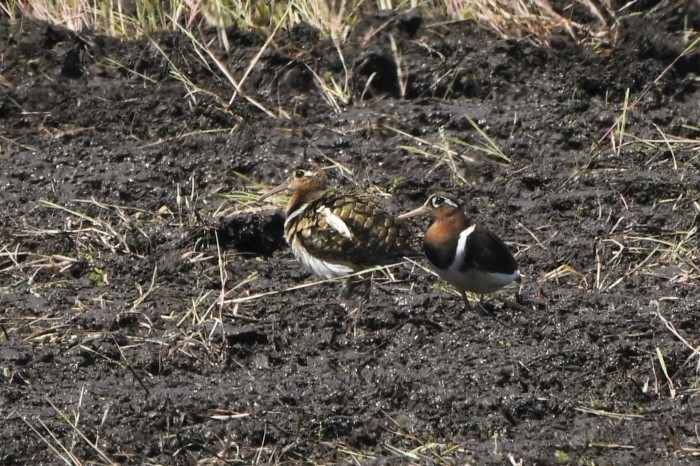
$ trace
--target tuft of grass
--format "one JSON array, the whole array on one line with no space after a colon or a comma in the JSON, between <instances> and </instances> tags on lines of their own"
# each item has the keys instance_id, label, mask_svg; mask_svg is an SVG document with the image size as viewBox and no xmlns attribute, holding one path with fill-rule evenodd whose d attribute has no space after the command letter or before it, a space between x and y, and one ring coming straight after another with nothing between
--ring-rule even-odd
<instances>
[{"instance_id":1,"label":"tuft of grass","mask_svg":"<svg viewBox=\"0 0 700 466\"><path fill-rule=\"evenodd\" d=\"M338 83L332 74L328 73L321 76L306 64L307 69L311 72L316 86L319 91L321 96L328 106L337 113L341 112L344 106L348 104L351 100L351 90L349 82L349 75L346 68L344 83ZM342 65L345 66L344 60Z\"/></svg>"},{"instance_id":2,"label":"tuft of grass","mask_svg":"<svg viewBox=\"0 0 700 466\"><path fill-rule=\"evenodd\" d=\"M568 463L570 462L570 458L567 452L563 450L559 449L556 449L554 455L556 461L562 463Z\"/></svg>"},{"instance_id":3,"label":"tuft of grass","mask_svg":"<svg viewBox=\"0 0 700 466\"><path fill-rule=\"evenodd\" d=\"M155 41L151 41L169 63L173 72L173 76L184 84L188 90L194 90L204 92L215 97L218 102L225 108L229 108L239 94L252 105L272 118L277 118L278 116L252 97L246 94L242 89L243 84L248 75L260 58L272 40L277 29L268 38L268 39L258 52L249 65L244 75L238 80L231 73L228 68L217 56L210 46L199 40L192 31L183 27L178 24L177 28L187 36L191 41L199 59L205 66L211 70L207 60L211 60L214 64L217 71L226 81L230 83L233 90L232 95L228 100L209 91L205 91L195 86L188 76L178 70L174 63L161 48L156 45Z\"/></svg>"},{"instance_id":4,"label":"tuft of grass","mask_svg":"<svg viewBox=\"0 0 700 466\"><path fill-rule=\"evenodd\" d=\"M547 46L555 32L563 31L577 41L591 44L600 49L605 49L613 45L617 38L614 27L617 21L616 14L605 1L597 7L593 2L582 0L574 0L566 9L573 8L576 3L587 9L597 20L592 24L579 24L565 15L558 14L549 1L505 0L445 0L444 4L449 18L471 20L494 31L503 37L526 40L540 46Z\"/></svg>"},{"instance_id":5,"label":"tuft of grass","mask_svg":"<svg viewBox=\"0 0 700 466\"><path fill-rule=\"evenodd\" d=\"M343 67L342 77L324 73L309 67L316 87L324 101L337 113L352 100L351 74L344 58L343 47L354 27L371 12L384 9L403 11L419 7L427 17L446 16L451 20L473 20L505 37L527 40L545 47L558 30L565 30L578 41L597 44L612 43L616 13L605 3L597 8L591 1L577 0L573 1L590 10L596 20L595 24L581 25L558 13L548 1L462 0L395 1L384 0L291 0L272 2L257 2L250 0L172 0L168 2L141 0L130 2L128 9L122 1L54 0L14 0L2 6L2 11L15 21L21 16L33 17L66 27L79 33L88 29L121 38L133 38L148 36L157 31L180 31L189 38L201 63L231 85L231 98L197 86L196 80L180 70L155 42L151 42L169 62L172 76L184 85L191 105L195 105L197 93L212 96L222 108L229 109L238 96L273 119L292 119L294 111L281 108L274 111L244 90L243 83L273 42L278 31L303 22L312 25L320 32L321 37L334 45ZM214 50L212 41L205 40L201 32L202 28L215 28L220 49L228 52L231 46L226 29L235 24L244 28L257 30L266 40L242 76L234 76ZM400 96L405 97L408 85L408 76L396 40L390 35L389 40L396 68ZM486 142L470 146L507 162L507 158L474 122L469 120ZM388 22L369 31L368 38L387 26ZM373 76L369 77L362 95L369 89ZM455 76L452 71L443 77Z\"/></svg>"},{"instance_id":6,"label":"tuft of grass","mask_svg":"<svg viewBox=\"0 0 700 466\"><path fill-rule=\"evenodd\" d=\"M598 6L588 0L574 0L567 10L577 4L589 11L595 19L591 24L580 24L570 19L566 12L559 14L549 1L505 0L430 0L419 2L415 0L287 0L272 2L261 2L250 0L173 0L166 2L151 0L135 0L128 9L122 1L54 0L11 0L0 5L0 10L14 21L22 15L44 20L61 25L77 32L90 29L117 37L128 38L138 37L160 30L176 30L179 25L191 30L206 26L215 27L220 45L227 51L230 46L225 30L233 24L246 28L259 30L265 35L279 25L287 27L304 21L321 31L322 35L338 43L346 41L349 33L368 12L390 9L401 11L418 8L426 15L447 17L449 21L471 20L494 31L503 37L526 40L545 47L556 32L563 31L579 42L588 43L597 49L605 51L615 44L618 14L625 11L614 11L605 1Z\"/></svg>"},{"instance_id":7,"label":"tuft of grass","mask_svg":"<svg viewBox=\"0 0 700 466\"><path fill-rule=\"evenodd\" d=\"M458 184L467 184L468 182L461 173L461 163L472 163L476 160L462 152L458 152L450 147L449 138L444 137L444 133L441 133L442 138L442 142L433 142L428 140L411 134L392 126L381 124L382 128L391 131L408 139L412 145L405 144L400 146L400 148L412 154L421 155L433 160L437 161L430 173L443 164L449 168L453 181L458 180Z\"/></svg>"},{"instance_id":8,"label":"tuft of grass","mask_svg":"<svg viewBox=\"0 0 700 466\"><path fill-rule=\"evenodd\" d=\"M470 124L477 132L481 138L481 141L473 144L467 143L457 138L448 138L452 141L464 146L484 153L490 156L504 161L510 164L510 159L506 156L500 148L486 133L475 120L468 116L464 116Z\"/></svg>"},{"instance_id":9,"label":"tuft of grass","mask_svg":"<svg viewBox=\"0 0 700 466\"><path fill-rule=\"evenodd\" d=\"M292 24L301 22L305 22L313 26L321 32L324 37L328 37L336 43L345 41L349 33L361 18L361 12L360 8L364 0L337 1L339 0L324 1L314 0L292 0L287 2L290 13L290 21Z\"/></svg>"}]
</instances>

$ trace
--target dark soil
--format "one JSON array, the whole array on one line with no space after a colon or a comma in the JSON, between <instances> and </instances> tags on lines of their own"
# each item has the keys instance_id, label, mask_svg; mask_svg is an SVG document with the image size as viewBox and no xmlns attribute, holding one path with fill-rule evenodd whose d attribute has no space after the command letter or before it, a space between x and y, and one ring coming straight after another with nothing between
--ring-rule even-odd
<instances>
[{"instance_id":1,"label":"dark soil","mask_svg":"<svg viewBox=\"0 0 700 466\"><path fill-rule=\"evenodd\" d=\"M312 81L312 71L343 84L346 74L334 46L306 25L279 34L244 81L243 92L280 118L272 118L238 94L228 107L234 89L220 73L203 65L186 36L166 33L131 43L87 33L80 36L40 22L0 20L0 147L2 152L0 226L0 413L2 417L0 460L3 464L56 464L73 454L75 463L319 463L630 464L691 463L700 450L699 357L685 344L700 345L699 235L700 161L697 139L700 122L700 57L697 51L668 68L684 49L683 27L699 28L696 2L688 1L688 10L668 6L621 21L618 43L597 53L562 36L553 38L550 50L499 38L469 22L441 25L427 18L378 14L357 27L343 49L353 101L335 112ZM352 171L328 170L332 184L393 193L382 201L395 213L415 207L440 188L458 192L472 218L497 232L510 244L525 275L517 307L513 288L485 300L492 317L463 312L460 299L426 271L408 262L392 268L393 282L376 272L371 298L361 314L349 312L340 300L341 282L289 289L316 280L300 268L282 238L282 214L228 194L278 183L295 164L307 157L329 167L334 161ZM216 52L239 80L265 41L256 33L230 29L231 50ZM479 145L485 141L465 117L471 117L511 160L508 164L449 138ZM614 123L622 113L626 90L637 104L627 111L622 146ZM189 93L155 44L203 92ZM403 71L398 76L390 36L396 41ZM428 219L413 224L418 238ZM684 143L665 143L664 137L686 138ZM414 260L425 266L417 246ZM454 167L443 147L452 148Z\"/></svg>"}]
</instances>

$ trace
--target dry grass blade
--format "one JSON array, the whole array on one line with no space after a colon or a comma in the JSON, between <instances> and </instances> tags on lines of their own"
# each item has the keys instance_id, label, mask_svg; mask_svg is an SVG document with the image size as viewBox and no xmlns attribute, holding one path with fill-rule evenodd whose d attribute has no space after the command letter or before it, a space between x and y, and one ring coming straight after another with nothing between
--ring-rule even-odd
<instances>
[{"instance_id":1,"label":"dry grass blade","mask_svg":"<svg viewBox=\"0 0 700 466\"><path fill-rule=\"evenodd\" d=\"M317 74L318 73L307 65L307 69L311 72L316 86L325 102L337 113L341 113L341 105L347 105L350 98L348 91L340 87L333 77L329 77L330 82L327 83Z\"/></svg>"},{"instance_id":2,"label":"dry grass blade","mask_svg":"<svg viewBox=\"0 0 700 466\"><path fill-rule=\"evenodd\" d=\"M681 282L691 282L700 278L700 266L697 262L700 258L700 252L694 245L698 231L698 227L694 227L687 231L680 231L661 236L652 236L644 237L632 235L625 235L623 240L627 243L626 248L633 254L647 254L644 260L625 274L630 275L639 271L653 276L657 270L663 267L670 267L675 271L674 275L669 277L669 280Z\"/></svg>"},{"instance_id":3,"label":"dry grass blade","mask_svg":"<svg viewBox=\"0 0 700 466\"><path fill-rule=\"evenodd\" d=\"M341 1L291 0L276 2L253 2L245 0L193 0L164 2L144 1L134 2L133 12L127 13L122 1L94 2L59 0L15 0L0 4L0 10L15 23L23 16L36 18L63 25L75 31L90 29L117 37L138 37L158 30L174 30L184 24L190 29L203 22L215 28L219 42L226 51L230 46L225 29L234 23L246 28L261 30L305 22L318 29L323 36L342 44L367 9L403 11L421 6L426 12L443 11L456 20L471 19L498 32L503 37L524 39L541 46L547 46L555 31L564 30L578 41L592 44L605 50L616 41L615 29L607 23L616 23L615 13L605 1L599 5L589 0L577 0L573 3L581 5L597 20L584 25L558 13L547 0L443 0L426 2L377 0L373 2L362 0Z\"/></svg>"},{"instance_id":4,"label":"dry grass blade","mask_svg":"<svg viewBox=\"0 0 700 466\"><path fill-rule=\"evenodd\" d=\"M261 211L278 210L287 203L288 196L283 194L275 195L265 199L263 204L259 204L257 201L261 194L265 192L265 188L256 192L240 191L236 191L229 193L213 193L212 196L226 201L228 203L223 203L211 214L215 218L226 218L238 215L253 213L258 213Z\"/></svg>"},{"instance_id":5,"label":"dry grass blade","mask_svg":"<svg viewBox=\"0 0 700 466\"><path fill-rule=\"evenodd\" d=\"M8 138L2 135L0 135L0 140L6 141L6 142L32 152L37 152L39 149L33 146L22 144L18 142Z\"/></svg>"},{"instance_id":6,"label":"dry grass blade","mask_svg":"<svg viewBox=\"0 0 700 466\"><path fill-rule=\"evenodd\" d=\"M668 383L671 399L675 399L676 390L673 381L670 376L667 369L666 363L660 348L656 347L656 352L660 365Z\"/></svg>"},{"instance_id":7,"label":"dry grass blade","mask_svg":"<svg viewBox=\"0 0 700 466\"><path fill-rule=\"evenodd\" d=\"M469 121L470 125L475 129L482 138L484 142L476 144L469 144L457 138L447 138L450 140L462 145L485 153L491 156L504 161L510 163L510 159L505 155L499 147L485 132L478 124L477 122L468 116L464 117Z\"/></svg>"},{"instance_id":8,"label":"dry grass blade","mask_svg":"<svg viewBox=\"0 0 700 466\"><path fill-rule=\"evenodd\" d=\"M696 365L696 372L700 372L700 344L696 347L691 344L682 336L680 334L673 324L666 319L661 313L660 308L660 303L657 301L653 302L656 306L656 313L657 317L661 320L666 328L681 342L692 352L691 357L696 356L698 359ZM661 355L659 352L659 356L661 359Z\"/></svg>"},{"instance_id":9,"label":"dry grass blade","mask_svg":"<svg viewBox=\"0 0 700 466\"><path fill-rule=\"evenodd\" d=\"M456 151L451 149L443 144L435 143L423 138L416 136L410 134L397 128L387 125L382 124L381 127L394 132L398 134L420 143L439 150L443 151L451 156L457 157L461 159L466 162L475 162L475 160L465 155L461 154Z\"/></svg>"},{"instance_id":10,"label":"dry grass blade","mask_svg":"<svg viewBox=\"0 0 700 466\"><path fill-rule=\"evenodd\" d=\"M10 245L2 245L2 252L0 252L0 259L5 258L9 259L10 263L5 268L0 268L0 272L8 272L14 270L21 270L22 266L19 261L20 256L24 257L30 255L30 253L20 252L19 245L14 245L14 251L9 249Z\"/></svg>"},{"instance_id":11,"label":"dry grass blade","mask_svg":"<svg viewBox=\"0 0 700 466\"><path fill-rule=\"evenodd\" d=\"M63 421L71 427L75 433L77 433L97 454L105 463L111 466L116 466L120 464L112 459L97 445L97 443L90 440L67 415L62 412L47 398L47 401L52 407Z\"/></svg>"},{"instance_id":12,"label":"dry grass blade","mask_svg":"<svg viewBox=\"0 0 700 466\"><path fill-rule=\"evenodd\" d=\"M112 252L123 251L121 252L131 253L130 248L123 234L119 233L111 224L106 221L46 200L41 200L40 203L50 208L64 212L76 217L82 221L89 223L92 227L83 227L81 221L77 228L71 228L69 223L69 228L62 230L35 230L34 234L38 235L49 234L61 234L65 233L74 234L85 234L97 236L100 243ZM89 203L101 209L112 209L122 222L122 226L127 229L131 229L127 216L123 213L121 209L114 206L108 206L93 200L89 201L81 201L79 200L75 202L84 202Z\"/></svg>"},{"instance_id":13,"label":"dry grass blade","mask_svg":"<svg viewBox=\"0 0 700 466\"><path fill-rule=\"evenodd\" d=\"M190 137L210 134L223 133L234 133L238 128L240 123L231 128L200 130L183 133L178 135L166 138L160 139L157 141L137 146L141 149L165 144L171 142L189 138ZM213 94L198 88L198 92L202 92L213 96ZM218 96L214 96L221 102L224 102Z\"/></svg>"},{"instance_id":14,"label":"dry grass blade","mask_svg":"<svg viewBox=\"0 0 700 466\"><path fill-rule=\"evenodd\" d=\"M255 65L264 51L265 45L261 49L249 66L248 70L242 79L240 84L232 75L225 64L219 60L212 50L197 39L192 32L178 24L177 27L187 36L197 49L205 53L215 64L221 73L228 81L234 89L234 93L228 103L227 107L233 102L238 94L242 96L251 104L272 118L277 120L278 116L269 110L255 99L244 93L241 87L242 83L250 69ZM271 34L270 39L273 37Z\"/></svg>"},{"instance_id":15,"label":"dry grass blade","mask_svg":"<svg viewBox=\"0 0 700 466\"><path fill-rule=\"evenodd\" d=\"M81 344L77 347L84 351L92 354L109 363L115 362L122 368L130 372L134 377L145 392L146 396L150 396L150 391L141 378L126 360L120 346L112 336L113 342L118 349L121 355L121 361L117 361L85 345ZM96 337L101 337L104 335L100 333Z\"/></svg>"},{"instance_id":16,"label":"dry grass blade","mask_svg":"<svg viewBox=\"0 0 700 466\"><path fill-rule=\"evenodd\" d=\"M46 437L23 416L20 418L60 460L67 465L74 466L81 466L83 463L61 443L57 437L44 423L41 419L37 419L38 421L51 438L51 441Z\"/></svg>"},{"instance_id":17,"label":"dry grass blade","mask_svg":"<svg viewBox=\"0 0 700 466\"><path fill-rule=\"evenodd\" d=\"M136 76L152 84L156 84L158 82L157 80L135 70L136 69L129 68L120 62L110 57L105 57L105 61L113 66L119 70L123 70L127 72L131 75Z\"/></svg>"},{"instance_id":18,"label":"dry grass blade","mask_svg":"<svg viewBox=\"0 0 700 466\"><path fill-rule=\"evenodd\" d=\"M220 294L219 302L220 302L219 309L223 308L226 294L226 284L228 277L228 273L226 272L225 265L226 262L222 253L219 238L218 232L215 232L216 247L217 253L217 261L219 272L220 285L221 285L219 294Z\"/></svg>"},{"instance_id":19,"label":"dry grass blade","mask_svg":"<svg viewBox=\"0 0 700 466\"><path fill-rule=\"evenodd\" d=\"M623 449L632 450L636 448L634 445L628 445L612 443L600 442L590 442L588 445L589 448L610 449Z\"/></svg>"},{"instance_id":20,"label":"dry grass blade","mask_svg":"<svg viewBox=\"0 0 700 466\"><path fill-rule=\"evenodd\" d=\"M127 312L131 313L136 312L138 307L142 304L155 289L157 289L156 285L157 271L158 269L156 265L153 270L150 283L148 288L144 293L142 286L137 283L136 285L139 295L134 301L131 306Z\"/></svg>"},{"instance_id":21,"label":"dry grass blade","mask_svg":"<svg viewBox=\"0 0 700 466\"><path fill-rule=\"evenodd\" d=\"M287 8L279 20L261 48L258 51L249 64L237 85L238 87L234 84L235 80L227 74L225 73L227 78L232 82L236 88L236 91L231 98L228 105L232 104L236 97L236 93L240 93L239 89L244 83L250 73L258 62L273 40L281 26L284 24L289 12L289 8ZM212 58L221 69L221 64L213 56ZM209 49L205 50L209 53ZM221 70L225 72L225 69Z\"/></svg>"},{"instance_id":22,"label":"dry grass blade","mask_svg":"<svg viewBox=\"0 0 700 466\"><path fill-rule=\"evenodd\" d=\"M359 19L357 13L363 1L359 0L343 1L336 2L336 1L300 0L291 0L287 6L292 12L292 16L293 22L299 22L304 21L312 25L322 32L323 35L330 38L334 41L344 42L348 35L352 27Z\"/></svg>"},{"instance_id":23,"label":"dry grass blade","mask_svg":"<svg viewBox=\"0 0 700 466\"><path fill-rule=\"evenodd\" d=\"M325 279L293 286L285 289L265 292L253 295L230 299L223 302L226 304L236 304L256 300L268 296L276 295L323 284L342 281L348 278L354 277L378 271L385 271L405 263L403 262L380 266L367 269L339 278Z\"/></svg>"},{"instance_id":24,"label":"dry grass blade","mask_svg":"<svg viewBox=\"0 0 700 466\"><path fill-rule=\"evenodd\" d=\"M197 103L196 96L199 93L207 95L215 99L221 107L226 107L225 99L215 93L196 86L186 74L180 70L155 40L149 38L151 44L163 57L168 63L170 67L170 73L176 80L180 81L187 90L187 96L195 104ZM206 60L200 55L202 64L213 73ZM161 140L157 142L149 145L161 144ZM198 52L199 52L199 49L194 49Z\"/></svg>"},{"instance_id":25,"label":"dry grass blade","mask_svg":"<svg viewBox=\"0 0 700 466\"><path fill-rule=\"evenodd\" d=\"M0 3L0 11L5 16L13 23L17 22L20 9L17 0L11 0L7 2Z\"/></svg>"},{"instance_id":26,"label":"dry grass blade","mask_svg":"<svg viewBox=\"0 0 700 466\"><path fill-rule=\"evenodd\" d=\"M624 106L624 111L598 141L600 145L622 121L622 120L627 118L627 113L632 110L634 110L641 101L661 80L676 64L680 59L693 52L700 47L700 36L698 36L679 55L650 83L645 86L637 97L633 100L631 104Z\"/></svg>"},{"instance_id":27,"label":"dry grass blade","mask_svg":"<svg viewBox=\"0 0 700 466\"><path fill-rule=\"evenodd\" d=\"M259 183L240 173L234 172L235 176L240 179L244 184L243 190L235 191L229 193L223 192L214 192L209 195L227 202L219 205L212 215L214 218L226 218L237 215L253 213L258 213L262 211L279 210L288 203L289 195L281 193L266 198L261 204L258 200L260 196L271 189L269 186Z\"/></svg>"},{"instance_id":28,"label":"dry grass blade","mask_svg":"<svg viewBox=\"0 0 700 466\"><path fill-rule=\"evenodd\" d=\"M574 410L589 414L597 416L602 417L620 420L625 420L644 419L647 417L643 415L618 413L608 411L601 409L592 408L584 407L578 407Z\"/></svg>"},{"instance_id":29,"label":"dry grass blade","mask_svg":"<svg viewBox=\"0 0 700 466\"><path fill-rule=\"evenodd\" d=\"M563 264L552 271L547 272L541 280L543 283L552 280L557 280L564 277L568 276L573 275L580 277L585 280L584 275L578 271L568 264Z\"/></svg>"},{"instance_id":30,"label":"dry grass blade","mask_svg":"<svg viewBox=\"0 0 700 466\"><path fill-rule=\"evenodd\" d=\"M345 455L355 464L361 464L370 460L376 460L377 456L375 452L369 451L361 451L354 448L344 443L335 444L328 442L320 442L330 448L331 448L336 450L341 456Z\"/></svg>"},{"instance_id":31,"label":"dry grass blade","mask_svg":"<svg viewBox=\"0 0 700 466\"><path fill-rule=\"evenodd\" d=\"M407 73L403 69L403 61L396 42L392 34L388 37L390 38L391 48L396 66L397 80L397 84L399 88L400 92L400 96L402 99L405 98L408 85L408 78L403 76Z\"/></svg>"},{"instance_id":32,"label":"dry grass blade","mask_svg":"<svg viewBox=\"0 0 700 466\"><path fill-rule=\"evenodd\" d=\"M40 203L54 209L61 210L87 221L97 227L103 229L113 235L118 236L112 227L108 224L85 214L84 213L72 210L58 204L48 201L44 200L40 200Z\"/></svg>"},{"instance_id":33,"label":"dry grass blade","mask_svg":"<svg viewBox=\"0 0 700 466\"><path fill-rule=\"evenodd\" d=\"M417 445L409 450L397 447L387 442L382 446L394 455L400 457L402 461L409 459L415 461L422 463L437 464L454 464L454 460L451 456L458 452L463 452L461 444L448 444L431 441L424 441L417 437L408 433L404 427L387 413L383 413L396 427L396 429L386 429L391 433L401 439L402 443L407 443Z\"/></svg>"},{"instance_id":34,"label":"dry grass blade","mask_svg":"<svg viewBox=\"0 0 700 466\"><path fill-rule=\"evenodd\" d=\"M210 418L224 421L243 418L250 416L250 413L243 413L231 411L227 409L223 408L215 408L208 410L207 414Z\"/></svg>"},{"instance_id":35,"label":"dry grass blade","mask_svg":"<svg viewBox=\"0 0 700 466\"><path fill-rule=\"evenodd\" d=\"M455 151L449 147L449 138L445 138L444 133L440 132L443 139L442 144L432 142L422 138L410 134L397 128L386 125L381 125L382 127L412 140L418 145L416 146L401 145L400 147L408 152L421 155L436 160L436 164L431 170L431 172L443 164L447 165L453 178L462 184L467 184L468 182L461 172L458 162L472 163L476 161L462 152ZM429 151L420 148L421 144L438 150L441 154L437 155Z\"/></svg>"},{"instance_id":36,"label":"dry grass blade","mask_svg":"<svg viewBox=\"0 0 700 466\"><path fill-rule=\"evenodd\" d=\"M503 37L523 39L540 46L547 46L554 31L562 29L577 41L590 42L597 46L608 47L616 41L616 35L613 28L609 26L599 8L589 0L577 1L573 3L581 3L598 20L597 24L581 24L556 12L549 1L545 0L528 1L524 0L446 0L445 4L448 14L455 18L473 19L497 32ZM606 12L608 16L612 16L613 12L607 7Z\"/></svg>"}]
</instances>

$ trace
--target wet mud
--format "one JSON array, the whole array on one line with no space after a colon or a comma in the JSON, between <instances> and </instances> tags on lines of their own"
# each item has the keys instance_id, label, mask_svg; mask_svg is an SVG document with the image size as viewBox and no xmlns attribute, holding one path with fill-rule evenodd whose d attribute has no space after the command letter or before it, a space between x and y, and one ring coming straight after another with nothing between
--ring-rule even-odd
<instances>
[{"instance_id":1,"label":"wet mud","mask_svg":"<svg viewBox=\"0 0 700 466\"><path fill-rule=\"evenodd\" d=\"M80 35L41 22L0 20L0 154L0 270L1 462L5 464L56 464L72 454L83 463L238 464L267 463L374 464L690 464L700 451L697 346L700 342L699 238L700 164L698 145L700 57L696 51L675 61L684 50L683 27L700 27L681 9L663 8L621 21L615 46L598 52L560 35L549 49L499 37L469 22L444 24L435 19L382 13L367 18L352 32L340 56L332 43L304 24L280 34L264 52L237 93L211 61L204 63L187 37L167 32L137 41L123 41L88 33ZM371 297L359 313L340 300L342 282L318 283L296 263L282 236L283 216L280 206L254 204L254 198L306 158L325 166L332 185L368 191L394 213L416 207L437 189L457 192L471 218L498 233L510 245L526 278L521 285L485 298L491 317L463 311L459 297L427 270L419 244L428 219L413 222L417 248L410 260L374 275ZM213 47L232 75L240 80L265 41L257 33L231 28L229 52ZM346 101L314 78L347 86ZM190 77L189 89L173 72Z\"/></svg>"}]
</instances>

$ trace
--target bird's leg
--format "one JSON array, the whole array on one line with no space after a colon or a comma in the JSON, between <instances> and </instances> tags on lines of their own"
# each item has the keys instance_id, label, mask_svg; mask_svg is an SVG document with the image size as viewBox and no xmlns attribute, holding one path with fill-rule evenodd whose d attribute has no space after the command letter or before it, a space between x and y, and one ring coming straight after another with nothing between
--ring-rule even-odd
<instances>
[{"instance_id":1,"label":"bird's leg","mask_svg":"<svg viewBox=\"0 0 700 466\"><path fill-rule=\"evenodd\" d=\"M350 314L355 313L362 303L357 300L352 298L353 292L357 284L353 276L346 278L344 286L341 292L340 299L340 303L343 308Z\"/></svg>"},{"instance_id":2,"label":"bird's leg","mask_svg":"<svg viewBox=\"0 0 700 466\"><path fill-rule=\"evenodd\" d=\"M479 302L475 305L478 313L484 315L491 315L491 313L486 310L483 304L483 295L481 293ZM464 311L473 311L474 309L468 300L467 296L466 291L461 291L461 295L464 302Z\"/></svg>"},{"instance_id":3,"label":"bird's leg","mask_svg":"<svg viewBox=\"0 0 700 466\"><path fill-rule=\"evenodd\" d=\"M353 276L349 277L345 280L345 284L341 292L341 299L346 300L351 298L353 290L357 284L357 281L355 281Z\"/></svg>"},{"instance_id":4,"label":"bird's leg","mask_svg":"<svg viewBox=\"0 0 700 466\"><path fill-rule=\"evenodd\" d=\"M461 293L462 299L464 303L464 311L472 311L472 307L468 300L466 292L462 290Z\"/></svg>"},{"instance_id":5,"label":"bird's leg","mask_svg":"<svg viewBox=\"0 0 700 466\"><path fill-rule=\"evenodd\" d=\"M345 285L341 293L341 299L350 299L353 295L353 293L358 285L362 285L362 290L360 295L363 300L367 300L369 296L371 289L371 277L363 277L351 276L346 279Z\"/></svg>"},{"instance_id":6,"label":"bird's leg","mask_svg":"<svg viewBox=\"0 0 700 466\"><path fill-rule=\"evenodd\" d=\"M357 324L362 314L366 297L369 293L369 287L365 287L359 297L354 292L360 283L365 284L367 279L359 279L355 275L347 278L341 297L341 305L347 313L345 327L346 332L356 335L357 329Z\"/></svg>"},{"instance_id":7,"label":"bird's leg","mask_svg":"<svg viewBox=\"0 0 700 466\"><path fill-rule=\"evenodd\" d=\"M486 309L484 305L484 295L480 294L479 300L476 306L477 312L482 315L491 316L493 317L493 314Z\"/></svg>"},{"instance_id":8,"label":"bird's leg","mask_svg":"<svg viewBox=\"0 0 700 466\"><path fill-rule=\"evenodd\" d=\"M364 288L361 295L363 301L368 301L371 290L372 280L372 275L370 274L369 276L365 276L361 278L361 283Z\"/></svg>"},{"instance_id":9,"label":"bird's leg","mask_svg":"<svg viewBox=\"0 0 700 466\"><path fill-rule=\"evenodd\" d=\"M341 295L341 304L352 318L353 327L360 317L361 317L365 302L367 302L371 289L371 277L362 277L352 276L347 278L345 286ZM360 293L353 293L360 284Z\"/></svg>"},{"instance_id":10,"label":"bird's leg","mask_svg":"<svg viewBox=\"0 0 700 466\"><path fill-rule=\"evenodd\" d=\"M356 300L357 304L357 308L355 316L355 321L358 321L361 317L364 307L365 303L369 302L369 297L371 290L372 276L370 275L368 276L361 276L359 280L356 284L360 290L359 296Z\"/></svg>"}]
</instances>

